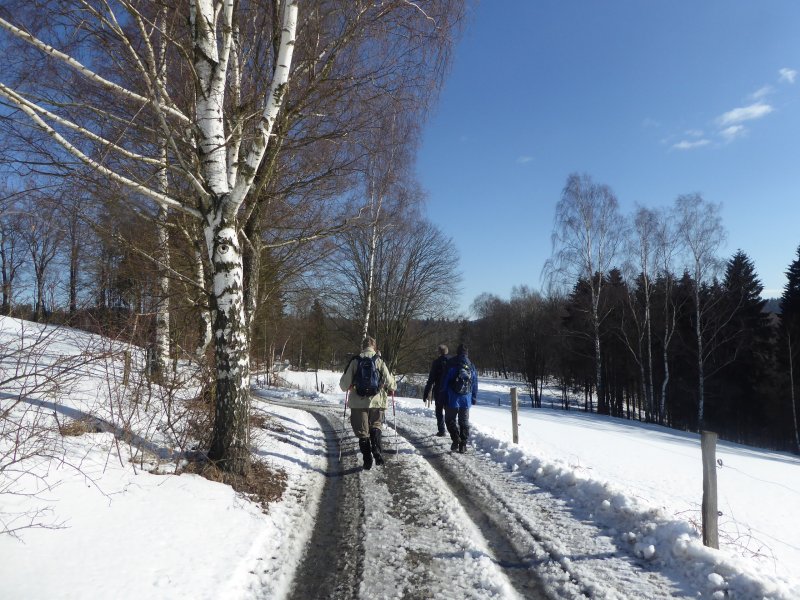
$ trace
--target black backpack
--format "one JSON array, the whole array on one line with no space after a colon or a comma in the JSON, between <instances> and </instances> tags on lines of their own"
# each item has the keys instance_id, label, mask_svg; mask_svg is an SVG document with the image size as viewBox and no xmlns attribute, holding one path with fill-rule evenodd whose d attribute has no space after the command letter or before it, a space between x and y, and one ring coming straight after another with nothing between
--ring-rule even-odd
<instances>
[{"instance_id":1,"label":"black backpack","mask_svg":"<svg viewBox=\"0 0 800 600\"><path fill-rule=\"evenodd\" d=\"M376 363L378 356L374 355L370 357L364 357L358 356L353 359L357 361L355 372L353 378L353 384L358 395L364 397L369 397L377 394L381 385L381 375Z\"/></svg>"},{"instance_id":2,"label":"black backpack","mask_svg":"<svg viewBox=\"0 0 800 600\"><path fill-rule=\"evenodd\" d=\"M456 372L449 382L450 388L453 392L460 396L463 396L471 393L472 389L472 370L471 365L467 359L461 359L456 368Z\"/></svg>"}]
</instances>

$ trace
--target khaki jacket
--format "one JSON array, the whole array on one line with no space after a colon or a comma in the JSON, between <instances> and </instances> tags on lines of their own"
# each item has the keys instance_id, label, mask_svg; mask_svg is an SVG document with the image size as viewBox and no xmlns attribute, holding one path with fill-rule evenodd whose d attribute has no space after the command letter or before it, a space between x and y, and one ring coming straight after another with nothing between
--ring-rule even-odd
<instances>
[{"instance_id":1,"label":"khaki jacket","mask_svg":"<svg viewBox=\"0 0 800 600\"><path fill-rule=\"evenodd\" d=\"M358 395L354 387L351 388L358 361L352 358L347 367L340 380L340 387L342 391L346 391L350 388L349 401L349 405L353 408L377 408L385 410L387 407L387 392L392 392L396 390L396 382L394 378L383 360L379 357L376 362L376 366L379 370L383 384L380 391L372 397L363 397ZM370 348L362 352L359 357L372 357L377 353Z\"/></svg>"}]
</instances>

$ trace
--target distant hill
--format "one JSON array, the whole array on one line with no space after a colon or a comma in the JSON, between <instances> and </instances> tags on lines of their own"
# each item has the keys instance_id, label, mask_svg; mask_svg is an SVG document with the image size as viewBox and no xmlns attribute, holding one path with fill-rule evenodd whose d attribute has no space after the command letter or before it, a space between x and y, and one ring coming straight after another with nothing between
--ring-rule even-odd
<instances>
[{"instance_id":1,"label":"distant hill","mask_svg":"<svg viewBox=\"0 0 800 600\"><path fill-rule=\"evenodd\" d=\"M781 313L780 306L780 298L768 298L762 312L779 314Z\"/></svg>"}]
</instances>

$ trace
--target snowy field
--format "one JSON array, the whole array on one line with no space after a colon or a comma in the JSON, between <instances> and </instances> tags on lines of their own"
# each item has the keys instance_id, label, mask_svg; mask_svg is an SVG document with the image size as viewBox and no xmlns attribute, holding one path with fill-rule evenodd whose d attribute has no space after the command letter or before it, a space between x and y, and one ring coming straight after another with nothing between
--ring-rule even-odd
<instances>
[{"instance_id":1,"label":"snowy field","mask_svg":"<svg viewBox=\"0 0 800 600\"><path fill-rule=\"evenodd\" d=\"M0 401L4 413L0 441L0 524L7 533L0 535L0 598L283 598L312 529L324 479L326 460L323 437L316 420L303 411L254 401L254 413L274 414L284 428L256 430L253 441L256 455L287 474L287 492L265 511L228 487L191 474L175 475L178 443L156 400L147 404L120 390L125 346L94 336L39 326L0 316ZM719 443L720 552L703 548L697 530L702 490L698 437L652 426L558 410L522 408L519 445L510 444L509 382L493 380L480 383L479 403L471 413L475 450L575 505L590 519L618 531L641 557L682 573L709 597L800 599L800 518L800 460L794 456ZM269 390L272 396L341 407L345 396L338 391L338 373L319 373L328 394L314 392L315 374L288 372L281 374L297 388ZM396 420L402 434L403 418L428 418L434 432L433 412L420 399L398 398ZM90 415L107 425L103 431L63 436L58 429ZM35 429L45 432L22 448L18 434ZM133 351L134 372L141 358Z\"/></svg>"}]
</instances>

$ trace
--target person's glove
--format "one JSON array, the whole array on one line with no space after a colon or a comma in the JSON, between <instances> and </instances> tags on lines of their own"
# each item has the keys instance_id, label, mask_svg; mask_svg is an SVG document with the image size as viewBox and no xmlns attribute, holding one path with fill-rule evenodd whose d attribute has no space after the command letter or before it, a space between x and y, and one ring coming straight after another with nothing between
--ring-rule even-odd
<instances>
[{"instance_id":1,"label":"person's glove","mask_svg":"<svg viewBox=\"0 0 800 600\"><path fill-rule=\"evenodd\" d=\"M473 397L471 401L472 405L476 405L477 403L477 402L476 398Z\"/></svg>"}]
</instances>

